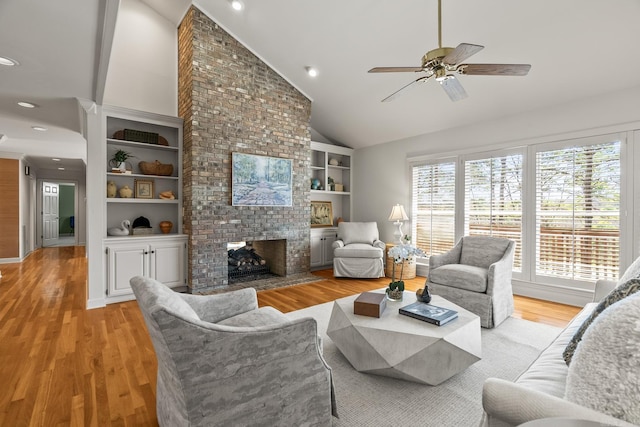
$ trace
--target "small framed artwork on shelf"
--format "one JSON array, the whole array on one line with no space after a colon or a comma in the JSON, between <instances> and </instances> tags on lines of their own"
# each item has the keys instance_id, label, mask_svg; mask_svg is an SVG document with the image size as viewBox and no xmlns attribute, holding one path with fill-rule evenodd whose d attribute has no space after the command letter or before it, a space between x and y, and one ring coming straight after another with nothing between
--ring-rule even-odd
<instances>
[{"instance_id":1,"label":"small framed artwork on shelf","mask_svg":"<svg viewBox=\"0 0 640 427\"><path fill-rule=\"evenodd\" d=\"M329 227L333 225L332 201L311 201L311 227Z\"/></svg>"},{"instance_id":2,"label":"small framed artwork on shelf","mask_svg":"<svg viewBox=\"0 0 640 427\"><path fill-rule=\"evenodd\" d=\"M148 199L154 199L154 184L153 180L142 180L136 179L135 182L135 189L134 187L135 198Z\"/></svg>"}]
</instances>

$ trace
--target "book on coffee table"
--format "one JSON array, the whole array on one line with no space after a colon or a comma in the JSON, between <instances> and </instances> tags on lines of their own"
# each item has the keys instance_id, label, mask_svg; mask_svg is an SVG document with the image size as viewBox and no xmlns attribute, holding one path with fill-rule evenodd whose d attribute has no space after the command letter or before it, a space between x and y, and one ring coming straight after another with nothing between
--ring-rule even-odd
<instances>
[{"instance_id":1,"label":"book on coffee table","mask_svg":"<svg viewBox=\"0 0 640 427\"><path fill-rule=\"evenodd\" d=\"M428 304L420 302L417 302L400 308L398 313L431 323L438 326L444 325L458 317L458 312L454 310L449 309Z\"/></svg>"}]
</instances>

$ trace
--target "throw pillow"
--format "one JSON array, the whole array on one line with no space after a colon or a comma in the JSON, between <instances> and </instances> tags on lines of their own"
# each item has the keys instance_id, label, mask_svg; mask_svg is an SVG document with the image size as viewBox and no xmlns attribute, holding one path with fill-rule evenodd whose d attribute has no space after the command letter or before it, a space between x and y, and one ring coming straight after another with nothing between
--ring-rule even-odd
<instances>
[{"instance_id":1,"label":"throw pillow","mask_svg":"<svg viewBox=\"0 0 640 427\"><path fill-rule=\"evenodd\" d=\"M567 375L565 398L570 401L626 421L636 425L640 424L640 293L637 293L612 305L603 311L586 332L574 356Z\"/></svg>"},{"instance_id":2,"label":"throw pillow","mask_svg":"<svg viewBox=\"0 0 640 427\"><path fill-rule=\"evenodd\" d=\"M601 313L609 306L640 290L640 279L632 279L617 287L606 296L598 305L591 314L584 322L576 332L567 346L563 353L563 358L568 366L570 364L577 347L586 331L597 317Z\"/></svg>"}]
</instances>

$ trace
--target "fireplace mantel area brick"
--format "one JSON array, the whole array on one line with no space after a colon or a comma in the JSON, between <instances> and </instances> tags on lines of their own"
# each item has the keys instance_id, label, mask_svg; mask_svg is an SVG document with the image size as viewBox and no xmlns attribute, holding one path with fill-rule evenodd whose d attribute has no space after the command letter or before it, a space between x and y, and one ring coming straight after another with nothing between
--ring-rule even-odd
<instances>
[{"instance_id":1,"label":"fireplace mantel area brick","mask_svg":"<svg viewBox=\"0 0 640 427\"><path fill-rule=\"evenodd\" d=\"M188 264L190 291L197 292L220 289L228 286L226 242L286 239L286 276L309 272L310 242L309 238L310 192L308 181L310 166L310 121L311 101L193 5L178 28L178 53L179 75L178 90L179 114L184 120L183 167L184 232L189 235ZM291 207L231 206L232 172L231 153L243 153L291 159L293 164L293 199Z\"/></svg>"}]
</instances>

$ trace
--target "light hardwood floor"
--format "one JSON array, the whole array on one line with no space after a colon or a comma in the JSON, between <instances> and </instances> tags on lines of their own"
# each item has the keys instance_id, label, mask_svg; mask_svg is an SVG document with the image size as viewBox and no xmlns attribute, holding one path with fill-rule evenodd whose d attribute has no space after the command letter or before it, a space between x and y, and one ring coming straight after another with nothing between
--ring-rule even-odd
<instances>
[{"instance_id":1,"label":"light hardwood floor","mask_svg":"<svg viewBox=\"0 0 640 427\"><path fill-rule=\"evenodd\" d=\"M38 249L22 263L0 265L0 358L0 426L157 426L155 411L156 358L141 314L135 301L113 304L101 309L86 310L86 260L83 246ZM388 279L370 280L334 279L329 269L315 273L321 282L258 292L260 305L270 305L287 312L361 292L386 286ZM578 312L579 308L519 297L515 297L516 311L514 316L562 327ZM423 285L424 278L407 280L407 288L414 291Z\"/></svg>"}]
</instances>

